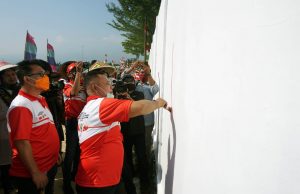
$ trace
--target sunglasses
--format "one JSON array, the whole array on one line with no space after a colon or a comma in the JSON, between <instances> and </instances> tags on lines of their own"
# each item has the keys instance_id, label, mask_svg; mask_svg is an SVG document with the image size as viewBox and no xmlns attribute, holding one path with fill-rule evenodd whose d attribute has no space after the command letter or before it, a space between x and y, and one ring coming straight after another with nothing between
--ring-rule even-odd
<instances>
[{"instance_id":1,"label":"sunglasses","mask_svg":"<svg viewBox=\"0 0 300 194\"><path fill-rule=\"evenodd\" d=\"M49 73L50 72L45 71L41 72L29 74L26 76L36 76L43 77L47 75L47 77Z\"/></svg>"}]
</instances>

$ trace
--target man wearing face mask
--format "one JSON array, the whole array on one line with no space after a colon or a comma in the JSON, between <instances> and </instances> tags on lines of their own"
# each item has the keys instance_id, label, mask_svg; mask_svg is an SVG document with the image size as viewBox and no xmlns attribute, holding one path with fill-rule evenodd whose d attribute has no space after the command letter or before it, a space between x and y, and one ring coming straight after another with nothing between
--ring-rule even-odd
<instances>
[{"instance_id":1,"label":"man wearing face mask","mask_svg":"<svg viewBox=\"0 0 300 194\"><path fill-rule=\"evenodd\" d=\"M67 75L67 81L63 90L64 101L65 105L65 116L66 138L66 148L64 161L63 166L63 189L65 194L73 194L74 192L71 186L71 182L76 174L79 160L79 153L80 153L78 141L77 124L77 118L86 103L86 94L83 88L82 81L83 83L83 78L82 74L83 70L83 63L81 62L69 61L62 65L67 65L66 73Z\"/></svg>"},{"instance_id":2,"label":"man wearing face mask","mask_svg":"<svg viewBox=\"0 0 300 194\"><path fill-rule=\"evenodd\" d=\"M129 119L140 115L148 114L159 108L166 106L166 101L160 98L154 101L144 100L135 101L106 98L107 94L108 93L112 92L111 84L107 77L105 72L94 70L87 73L84 84L88 95L87 103L78 117L78 134L81 153L80 154L80 161L75 181L76 183L76 189L78 194L94 193L109 194L115 194L120 180L123 163L123 152L122 135L120 131L120 122L128 122Z\"/></svg>"},{"instance_id":3,"label":"man wearing face mask","mask_svg":"<svg viewBox=\"0 0 300 194\"><path fill-rule=\"evenodd\" d=\"M40 95L42 92L48 90L50 85L48 75L44 68L47 64L47 62L40 60L33 60L19 62L17 75L20 82L21 88L18 94L11 104L8 110L7 117L8 128L10 132L10 137L13 153L10 174L13 178L19 194L38 194L47 186L48 182L47 172L53 168L58 160L59 148L59 139L51 113L46 102L45 98Z\"/></svg>"}]
</instances>

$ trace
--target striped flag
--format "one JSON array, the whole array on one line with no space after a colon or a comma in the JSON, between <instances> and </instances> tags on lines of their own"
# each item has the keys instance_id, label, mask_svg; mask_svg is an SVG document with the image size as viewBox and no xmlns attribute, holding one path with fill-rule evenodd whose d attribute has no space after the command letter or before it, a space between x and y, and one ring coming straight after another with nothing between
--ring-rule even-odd
<instances>
[{"instance_id":1,"label":"striped flag","mask_svg":"<svg viewBox=\"0 0 300 194\"><path fill-rule=\"evenodd\" d=\"M29 60L36 59L37 48L33 37L28 33L28 30L27 33L26 38L25 49L24 58L25 60Z\"/></svg>"},{"instance_id":2,"label":"striped flag","mask_svg":"<svg viewBox=\"0 0 300 194\"><path fill-rule=\"evenodd\" d=\"M48 39L47 41L47 60L50 65L52 69L52 71L56 72L56 65L55 58L54 49L52 45L48 43Z\"/></svg>"}]
</instances>

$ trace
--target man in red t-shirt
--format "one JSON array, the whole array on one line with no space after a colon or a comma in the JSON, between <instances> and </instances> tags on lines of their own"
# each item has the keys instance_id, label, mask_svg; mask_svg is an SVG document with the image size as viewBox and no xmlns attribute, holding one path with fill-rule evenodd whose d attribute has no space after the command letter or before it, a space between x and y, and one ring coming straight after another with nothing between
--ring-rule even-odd
<instances>
[{"instance_id":1,"label":"man in red t-shirt","mask_svg":"<svg viewBox=\"0 0 300 194\"><path fill-rule=\"evenodd\" d=\"M77 127L77 118L82 110L86 102L86 94L82 86L83 78L82 74L83 68L83 62L75 62L71 61L66 63L63 65L67 65L66 71L67 77L67 81L63 90L64 101L65 105L65 116L66 138L66 148L64 161L63 166L63 187L64 193L69 194L73 194L74 192L71 186L71 182L74 177L76 173L79 160L79 149Z\"/></svg>"},{"instance_id":2,"label":"man in red t-shirt","mask_svg":"<svg viewBox=\"0 0 300 194\"><path fill-rule=\"evenodd\" d=\"M17 74L21 85L22 86L16 98L12 101L7 114L8 126L13 153L10 174L15 180L17 189L19 194L37 194L48 185L48 181L47 172L53 168L58 160L59 148L59 140L51 112L50 111L46 102L45 98L41 96L40 93L49 89L49 78L44 68L47 64L47 62L40 60L33 60L31 61L23 61L18 64L19 69Z\"/></svg>"},{"instance_id":3,"label":"man in red t-shirt","mask_svg":"<svg viewBox=\"0 0 300 194\"><path fill-rule=\"evenodd\" d=\"M105 73L98 68L87 73L85 77L85 86L88 96L87 103L78 117L78 132L80 148L80 161L75 181L78 194L95 193L114 194L120 181L123 162L123 154L124 154L122 141L123 139L120 129L120 122L128 121L130 118L151 113L155 110L166 105L166 101L160 98L154 101L144 100L136 101L105 98L112 90L111 85Z\"/></svg>"}]
</instances>

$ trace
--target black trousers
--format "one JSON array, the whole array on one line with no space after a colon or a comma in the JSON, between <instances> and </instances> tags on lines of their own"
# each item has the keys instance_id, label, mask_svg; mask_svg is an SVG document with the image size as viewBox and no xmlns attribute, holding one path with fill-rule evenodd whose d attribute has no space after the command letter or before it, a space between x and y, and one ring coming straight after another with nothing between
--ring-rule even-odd
<instances>
[{"instance_id":1,"label":"black trousers","mask_svg":"<svg viewBox=\"0 0 300 194\"><path fill-rule=\"evenodd\" d=\"M9 176L9 173L10 165L0 165L1 176L1 180L4 191L5 194L6 194L13 190L13 187L11 179Z\"/></svg>"},{"instance_id":2,"label":"black trousers","mask_svg":"<svg viewBox=\"0 0 300 194\"><path fill-rule=\"evenodd\" d=\"M119 184L117 185L113 185L113 186L97 188L87 187L82 187L78 185L76 185L76 188L77 194L117 194L117 192Z\"/></svg>"},{"instance_id":3,"label":"black trousers","mask_svg":"<svg viewBox=\"0 0 300 194\"><path fill-rule=\"evenodd\" d=\"M132 153L133 145L135 148L135 152L137 157L138 167L139 176L141 183L142 190L145 187L147 187L149 183L148 170L148 162L146 154L145 136L144 132L140 134L134 135L124 135L124 148L125 154L127 158L126 159L132 170L134 169L133 162L133 157Z\"/></svg>"},{"instance_id":4,"label":"black trousers","mask_svg":"<svg viewBox=\"0 0 300 194\"><path fill-rule=\"evenodd\" d=\"M126 152L124 154L124 158L122 172L122 182L124 183L125 189L127 194L137 194L135 185L133 181L133 175L132 162L128 161L128 160Z\"/></svg>"},{"instance_id":5,"label":"black trousers","mask_svg":"<svg viewBox=\"0 0 300 194\"><path fill-rule=\"evenodd\" d=\"M74 178L77 172L77 171L80 155L79 141L77 127L77 118L70 118L72 119L67 119L65 123L66 123L66 150L63 165L63 179L64 189L68 189L67 190L71 188L71 182Z\"/></svg>"},{"instance_id":6,"label":"black trousers","mask_svg":"<svg viewBox=\"0 0 300 194\"><path fill-rule=\"evenodd\" d=\"M48 183L45 189L45 194L54 194L54 189L55 177L57 173L58 167L56 163L47 173L48 181Z\"/></svg>"},{"instance_id":7,"label":"black trousers","mask_svg":"<svg viewBox=\"0 0 300 194\"><path fill-rule=\"evenodd\" d=\"M12 177L15 186L17 190L18 188L18 194L39 194L43 191L41 189L37 189L36 185L33 183L32 178L15 177Z\"/></svg>"},{"instance_id":8,"label":"black trousers","mask_svg":"<svg viewBox=\"0 0 300 194\"><path fill-rule=\"evenodd\" d=\"M13 182L16 188L17 190L18 188L18 194L40 194L42 191L42 189L38 189L32 180L32 178L16 177L12 177ZM54 180L57 170L57 166L56 164L48 171L47 175L48 179L48 183L44 189L45 194L53 194L54 192Z\"/></svg>"}]
</instances>

